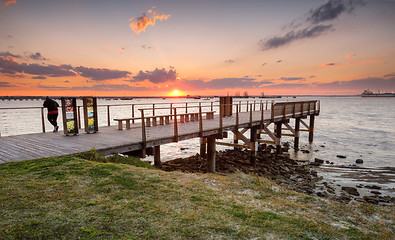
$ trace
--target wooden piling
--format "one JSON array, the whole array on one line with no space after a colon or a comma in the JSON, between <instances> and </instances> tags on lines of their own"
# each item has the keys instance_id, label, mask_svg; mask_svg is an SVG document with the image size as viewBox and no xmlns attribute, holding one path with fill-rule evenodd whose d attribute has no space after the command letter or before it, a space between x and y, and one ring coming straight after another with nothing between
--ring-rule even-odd
<instances>
[{"instance_id":1,"label":"wooden piling","mask_svg":"<svg viewBox=\"0 0 395 240\"><path fill-rule=\"evenodd\" d=\"M257 134L257 130L254 126L254 128L250 128L250 145L251 143L250 150L250 162L252 166L254 166L256 162L256 155L257 151L256 146Z\"/></svg>"},{"instance_id":2,"label":"wooden piling","mask_svg":"<svg viewBox=\"0 0 395 240\"><path fill-rule=\"evenodd\" d=\"M315 115L310 115L310 119L309 134L309 143L312 143L313 142L314 126Z\"/></svg>"},{"instance_id":3,"label":"wooden piling","mask_svg":"<svg viewBox=\"0 0 395 240\"><path fill-rule=\"evenodd\" d=\"M299 142L300 128L300 124L301 118L296 118L295 121L295 128L294 145L294 150L297 151L299 147Z\"/></svg>"},{"instance_id":4,"label":"wooden piling","mask_svg":"<svg viewBox=\"0 0 395 240\"><path fill-rule=\"evenodd\" d=\"M281 154L281 138L282 122L280 121L278 122L276 122L275 125L276 127L275 132L277 140L276 143L276 154Z\"/></svg>"},{"instance_id":5,"label":"wooden piling","mask_svg":"<svg viewBox=\"0 0 395 240\"><path fill-rule=\"evenodd\" d=\"M208 172L213 173L215 172L216 151L216 140L215 136L209 136L207 139L207 162Z\"/></svg>"},{"instance_id":6,"label":"wooden piling","mask_svg":"<svg viewBox=\"0 0 395 240\"><path fill-rule=\"evenodd\" d=\"M202 157L206 157L207 155L207 138L203 137L201 137L200 140L200 156Z\"/></svg>"},{"instance_id":7,"label":"wooden piling","mask_svg":"<svg viewBox=\"0 0 395 240\"><path fill-rule=\"evenodd\" d=\"M160 145L156 146L154 148L154 166L158 168L159 168L161 164L160 153Z\"/></svg>"}]
</instances>

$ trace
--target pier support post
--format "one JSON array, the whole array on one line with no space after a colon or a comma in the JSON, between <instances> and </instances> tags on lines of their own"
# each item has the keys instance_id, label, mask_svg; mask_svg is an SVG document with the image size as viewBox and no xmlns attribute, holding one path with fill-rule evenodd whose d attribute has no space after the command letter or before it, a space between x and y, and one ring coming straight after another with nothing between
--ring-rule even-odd
<instances>
[{"instance_id":1,"label":"pier support post","mask_svg":"<svg viewBox=\"0 0 395 240\"><path fill-rule=\"evenodd\" d=\"M315 115L310 115L310 119L309 132L309 143L312 143L313 142L314 126Z\"/></svg>"},{"instance_id":2,"label":"pier support post","mask_svg":"<svg viewBox=\"0 0 395 240\"><path fill-rule=\"evenodd\" d=\"M254 166L256 161L256 157L257 151L256 147L257 133L257 129L253 127L253 128L250 129L250 162L252 166Z\"/></svg>"},{"instance_id":3,"label":"pier support post","mask_svg":"<svg viewBox=\"0 0 395 240\"><path fill-rule=\"evenodd\" d=\"M295 121L295 129L294 146L294 150L297 151L299 147L299 143L300 127L300 122L301 118L296 118Z\"/></svg>"},{"instance_id":4,"label":"pier support post","mask_svg":"<svg viewBox=\"0 0 395 240\"><path fill-rule=\"evenodd\" d=\"M275 134L277 139L276 142L276 154L281 154L281 134L282 126L282 122L280 121L281 122L276 122L275 125Z\"/></svg>"},{"instance_id":5,"label":"pier support post","mask_svg":"<svg viewBox=\"0 0 395 240\"><path fill-rule=\"evenodd\" d=\"M200 140L200 156L202 157L206 157L207 155L206 151L207 149L207 138L203 137L201 137Z\"/></svg>"},{"instance_id":6,"label":"pier support post","mask_svg":"<svg viewBox=\"0 0 395 240\"><path fill-rule=\"evenodd\" d=\"M240 148L235 144L238 144L238 139L237 135L233 133L234 137L233 142L235 145L234 146L234 150L236 150Z\"/></svg>"},{"instance_id":7,"label":"pier support post","mask_svg":"<svg viewBox=\"0 0 395 240\"><path fill-rule=\"evenodd\" d=\"M161 164L160 153L160 145L156 146L154 148L154 166L157 168L159 168Z\"/></svg>"},{"instance_id":8,"label":"pier support post","mask_svg":"<svg viewBox=\"0 0 395 240\"><path fill-rule=\"evenodd\" d=\"M213 173L215 172L216 151L216 140L215 136L209 136L207 139L207 160L208 172Z\"/></svg>"}]
</instances>

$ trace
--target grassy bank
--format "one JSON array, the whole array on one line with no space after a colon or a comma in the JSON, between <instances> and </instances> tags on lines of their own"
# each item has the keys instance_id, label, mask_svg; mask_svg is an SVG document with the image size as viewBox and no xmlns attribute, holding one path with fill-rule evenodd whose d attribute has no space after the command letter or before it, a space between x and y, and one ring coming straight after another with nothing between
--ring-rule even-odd
<instances>
[{"instance_id":1,"label":"grassy bank","mask_svg":"<svg viewBox=\"0 0 395 240\"><path fill-rule=\"evenodd\" d=\"M224 176L212 174L188 174L177 172L167 172L117 163L104 163L85 160L86 156L63 156L63 157L40 159L21 162L0 164L0 239L166 239L283 239L394 239L394 207L383 207L366 204L351 206L309 196L280 188L267 179L239 173Z\"/></svg>"}]
</instances>

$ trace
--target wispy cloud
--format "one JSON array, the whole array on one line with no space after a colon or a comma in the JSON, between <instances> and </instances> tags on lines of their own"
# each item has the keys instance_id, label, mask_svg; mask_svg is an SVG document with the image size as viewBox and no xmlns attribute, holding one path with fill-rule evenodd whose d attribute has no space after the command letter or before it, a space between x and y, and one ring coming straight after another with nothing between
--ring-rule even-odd
<instances>
[{"instance_id":1,"label":"wispy cloud","mask_svg":"<svg viewBox=\"0 0 395 240\"><path fill-rule=\"evenodd\" d=\"M234 63L236 61L232 59L227 59L229 60L225 60L225 63Z\"/></svg>"},{"instance_id":2,"label":"wispy cloud","mask_svg":"<svg viewBox=\"0 0 395 240\"><path fill-rule=\"evenodd\" d=\"M263 40L260 41L260 45L262 50L266 50L273 49L289 44L297 40L308 38L315 38L332 29L332 25L318 25L310 28L306 28L295 32L296 31L291 31L281 36L270 37L270 38Z\"/></svg>"},{"instance_id":3,"label":"wispy cloud","mask_svg":"<svg viewBox=\"0 0 395 240\"><path fill-rule=\"evenodd\" d=\"M324 63L326 64L322 64L322 66L327 67L332 67L338 64L334 63Z\"/></svg>"},{"instance_id":4,"label":"wispy cloud","mask_svg":"<svg viewBox=\"0 0 395 240\"><path fill-rule=\"evenodd\" d=\"M34 79L39 79L44 80L48 78L44 76L35 76L31 78Z\"/></svg>"},{"instance_id":5,"label":"wispy cloud","mask_svg":"<svg viewBox=\"0 0 395 240\"><path fill-rule=\"evenodd\" d=\"M166 20L171 16L170 14L166 15L162 15L157 13L153 7L152 9L148 10L147 13L143 12L142 16L136 18L134 17L128 20L131 22L129 25L133 31L137 34L138 34L143 31L145 32L146 27L150 25L154 26L156 22L156 20L160 20L161 21Z\"/></svg>"},{"instance_id":6,"label":"wispy cloud","mask_svg":"<svg viewBox=\"0 0 395 240\"><path fill-rule=\"evenodd\" d=\"M364 1L360 0L329 0L328 2L315 9L310 10L309 15L306 20L312 23L317 24L326 21L333 20L343 13L351 13L357 6L364 5Z\"/></svg>"},{"instance_id":7,"label":"wispy cloud","mask_svg":"<svg viewBox=\"0 0 395 240\"><path fill-rule=\"evenodd\" d=\"M294 81L305 80L305 78L301 77L282 77L279 79L286 81Z\"/></svg>"},{"instance_id":8,"label":"wispy cloud","mask_svg":"<svg viewBox=\"0 0 395 240\"><path fill-rule=\"evenodd\" d=\"M149 81L153 83L159 83L175 81L177 78L177 73L175 69L171 69L167 72L164 68L162 69L156 69L152 71L146 71L144 72L140 70L138 74L135 76L133 76L133 80L130 80L131 82L148 80Z\"/></svg>"},{"instance_id":9,"label":"wispy cloud","mask_svg":"<svg viewBox=\"0 0 395 240\"><path fill-rule=\"evenodd\" d=\"M209 81L197 80L187 80L183 81L183 89L192 90L217 89L226 89L241 88L246 89L251 88L258 87L264 83L260 82L256 82L254 78L249 78L243 77L245 78L226 78L214 79Z\"/></svg>"},{"instance_id":10,"label":"wispy cloud","mask_svg":"<svg viewBox=\"0 0 395 240\"><path fill-rule=\"evenodd\" d=\"M364 5L364 1L360 0L329 0L328 2L315 9L311 9L308 14L306 18L300 18L303 20L294 21L290 23L288 27L294 28L286 33L275 36L269 37L260 40L259 44L262 50L265 51L271 49L275 49L289 44L296 41L304 39L315 38L320 36L330 31L336 30L332 24L322 24L323 22L327 22L333 20L337 18L343 13L350 13L358 6Z\"/></svg>"},{"instance_id":11,"label":"wispy cloud","mask_svg":"<svg viewBox=\"0 0 395 240\"><path fill-rule=\"evenodd\" d=\"M345 56L348 58L352 58L356 56L355 54L350 54Z\"/></svg>"},{"instance_id":12,"label":"wispy cloud","mask_svg":"<svg viewBox=\"0 0 395 240\"><path fill-rule=\"evenodd\" d=\"M68 90L82 90L101 91L142 91L153 90L148 88L142 87L138 87L130 86L126 84L95 84L97 85L89 86L85 86L73 87Z\"/></svg>"}]
</instances>

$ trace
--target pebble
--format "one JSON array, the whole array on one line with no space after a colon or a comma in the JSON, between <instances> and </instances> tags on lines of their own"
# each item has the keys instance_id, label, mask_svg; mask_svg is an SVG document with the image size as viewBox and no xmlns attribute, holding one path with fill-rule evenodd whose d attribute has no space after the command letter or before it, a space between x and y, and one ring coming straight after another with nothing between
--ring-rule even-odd
<instances>
[{"instance_id":1,"label":"pebble","mask_svg":"<svg viewBox=\"0 0 395 240\"><path fill-rule=\"evenodd\" d=\"M338 155L335 157L342 158L346 158L346 156L342 155Z\"/></svg>"},{"instance_id":2,"label":"pebble","mask_svg":"<svg viewBox=\"0 0 395 240\"><path fill-rule=\"evenodd\" d=\"M357 159L356 162L358 164L363 164L364 161L361 159Z\"/></svg>"}]
</instances>

